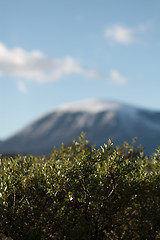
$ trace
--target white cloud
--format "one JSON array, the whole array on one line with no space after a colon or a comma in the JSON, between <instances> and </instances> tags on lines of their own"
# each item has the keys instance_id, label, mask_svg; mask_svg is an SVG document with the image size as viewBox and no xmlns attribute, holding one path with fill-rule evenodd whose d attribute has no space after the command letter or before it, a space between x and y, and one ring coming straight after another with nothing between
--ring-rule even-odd
<instances>
[{"instance_id":1,"label":"white cloud","mask_svg":"<svg viewBox=\"0 0 160 240\"><path fill-rule=\"evenodd\" d=\"M145 25L144 23L142 26L142 24L135 28L132 28L126 27L122 25L118 24L115 24L111 26L107 28L106 27L105 33L105 37L112 42L116 42L124 44L130 44L138 41L139 35L144 34L148 27L148 24Z\"/></svg>"},{"instance_id":2,"label":"white cloud","mask_svg":"<svg viewBox=\"0 0 160 240\"><path fill-rule=\"evenodd\" d=\"M9 49L2 43L0 43L0 77L5 76L10 76L18 78L31 80L40 83L53 82L62 78L65 76L70 75L76 74L81 75L86 77L95 78L99 77L99 74L95 71L91 70L87 70L81 67L75 59L71 57L66 57L63 59L57 59L49 58L44 55L39 51L35 51L27 52L21 48ZM19 89L24 92L26 91L26 87L22 83L18 83Z\"/></svg>"},{"instance_id":3,"label":"white cloud","mask_svg":"<svg viewBox=\"0 0 160 240\"><path fill-rule=\"evenodd\" d=\"M127 78L123 76L116 70L112 70L110 74L110 81L115 84L118 85L123 85L127 84L128 80Z\"/></svg>"},{"instance_id":4,"label":"white cloud","mask_svg":"<svg viewBox=\"0 0 160 240\"><path fill-rule=\"evenodd\" d=\"M17 83L19 91L24 94L27 93L27 88L25 84L23 83L25 82L19 81Z\"/></svg>"}]
</instances>

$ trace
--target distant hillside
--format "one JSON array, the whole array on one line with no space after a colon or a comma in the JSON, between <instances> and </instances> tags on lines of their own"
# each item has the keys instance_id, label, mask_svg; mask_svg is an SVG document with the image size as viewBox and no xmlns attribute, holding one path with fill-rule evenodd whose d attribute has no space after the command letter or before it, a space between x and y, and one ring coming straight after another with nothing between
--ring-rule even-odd
<instances>
[{"instance_id":1,"label":"distant hillside","mask_svg":"<svg viewBox=\"0 0 160 240\"><path fill-rule=\"evenodd\" d=\"M127 105L114 102L97 100L88 100L84 101L63 105L40 118L12 137L0 144L0 152L5 154L14 153L20 153L37 155L38 154L46 154L51 152L54 146L59 147L62 143L69 144L80 135L83 130L85 132L91 144L95 144L99 146L111 139L115 145L120 145L123 141L127 141L131 142L132 138L136 136L138 139L137 144L141 143L144 147L147 154L152 153L160 144L160 112L151 111L142 109Z\"/></svg>"}]
</instances>

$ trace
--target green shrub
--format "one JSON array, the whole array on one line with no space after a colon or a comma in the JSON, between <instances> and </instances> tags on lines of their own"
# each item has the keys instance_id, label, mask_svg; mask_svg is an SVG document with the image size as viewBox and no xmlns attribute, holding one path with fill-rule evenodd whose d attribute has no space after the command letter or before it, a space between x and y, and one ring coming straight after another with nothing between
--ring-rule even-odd
<instances>
[{"instance_id":1,"label":"green shrub","mask_svg":"<svg viewBox=\"0 0 160 240\"><path fill-rule=\"evenodd\" d=\"M0 234L10 237L14 240L30 239L81 240L133 239L147 240L156 239L160 236L160 149L149 159L145 157L141 148L136 149L134 143L130 146L128 143L124 143L123 147L113 147L110 141L98 150L93 146L89 147L83 133L78 142L74 141L72 146L65 147L63 144L59 150L55 148L49 158L44 157L22 156L1 158L0 163L0 174L1 178L0 189Z\"/></svg>"}]
</instances>

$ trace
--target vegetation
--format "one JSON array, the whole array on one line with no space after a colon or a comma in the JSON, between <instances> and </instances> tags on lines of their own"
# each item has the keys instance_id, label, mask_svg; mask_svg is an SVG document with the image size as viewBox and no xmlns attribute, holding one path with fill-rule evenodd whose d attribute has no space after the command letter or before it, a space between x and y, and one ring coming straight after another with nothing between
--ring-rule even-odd
<instances>
[{"instance_id":1,"label":"vegetation","mask_svg":"<svg viewBox=\"0 0 160 240\"><path fill-rule=\"evenodd\" d=\"M135 144L124 143L122 148L118 147L113 147L110 141L98 150L94 146L88 147L88 143L83 133L78 142L74 141L72 146L65 147L63 144L59 150L55 148L49 158L28 156L6 157L1 156L0 165L0 229L1 239L25 240L29 239L77 240L102 240L113 239L151 240L160 238L160 149L149 158L144 155L141 147L135 149Z\"/></svg>"}]
</instances>

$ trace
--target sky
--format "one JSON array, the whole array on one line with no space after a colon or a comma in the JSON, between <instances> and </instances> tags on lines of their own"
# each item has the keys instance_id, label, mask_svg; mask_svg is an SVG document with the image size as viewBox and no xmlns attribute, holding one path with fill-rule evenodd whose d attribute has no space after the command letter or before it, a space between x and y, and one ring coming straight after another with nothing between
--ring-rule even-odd
<instances>
[{"instance_id":1,"label":"sky","mask_svg":"<svg viewBox=\"0 0 160 240\"><path fill-rule=\"evenodd\" d=\"M23 128L37 118L57 107L62 104L91 98L102 99L121 102L148 109L160 111L160 13L160 0L136 0L132 1L124 0L26 0L0 0L0 139L4 140Z\"/></svg>"}]
</instances>

